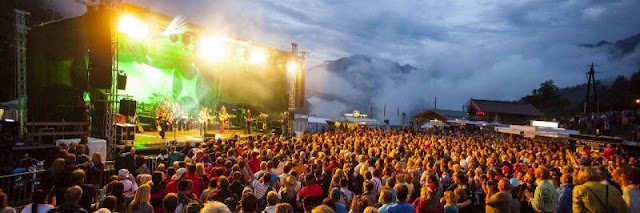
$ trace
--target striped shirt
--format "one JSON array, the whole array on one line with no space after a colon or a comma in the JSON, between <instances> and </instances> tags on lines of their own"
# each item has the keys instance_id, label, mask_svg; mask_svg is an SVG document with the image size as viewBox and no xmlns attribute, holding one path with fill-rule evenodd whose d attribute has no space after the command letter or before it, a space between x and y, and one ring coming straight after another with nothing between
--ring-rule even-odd
<instances>
[{"instance_id":1,"label":"striped shirt","mask_svg":"<svg viewBox=\"0 0 640 213\"><path fill-rule=\"evenodd\" d=\"M269 186L267 185L265 185L254 179L251 185L251 186L256 197L256 198L261 199L267 192Z\"/></svg>"}]
</instances>

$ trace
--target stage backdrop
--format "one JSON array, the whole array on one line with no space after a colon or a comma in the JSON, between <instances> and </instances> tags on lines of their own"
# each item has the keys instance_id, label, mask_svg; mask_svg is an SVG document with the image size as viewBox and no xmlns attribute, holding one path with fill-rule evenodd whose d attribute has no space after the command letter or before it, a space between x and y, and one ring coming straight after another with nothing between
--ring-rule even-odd
<instances>
[{"instance_id":1,"label":"stage backdrop","mask_svg":"<svg viewBox=\"0 0 640 213\"><path fill-rule=\"evenodd\" d=\"M173 17L146 10L126 3L123 8L117 11L107 10L90 11L81 16L34 26L30 32L28 44L28 96L29 116L31 121L84 121L82 102L89 99L95 104L94 121L99 120L105 109L96 106L99 100L105 100L104 95L110 85L111 49L111 30L117 30L121 17L126 14L132 15L148 25L150 34L145 38L135 38L118 33L117 60L119 68L127 77L126 89L120 90L121 94L131 95L138 103L138 113L151 116L157 104L166 97L170 101L180 103L186 111L195 111L200 105L218 109L220 104L247 105L270 112L281 112L287 109L286 63L291 57L290 53L262 46L268 56L265 63L257 65L248 63L249 53L256 44L238 39L228 39L224 49L225 59L214 63L202 61L198 55L198 44L201 36L217 33L188 23L183 20L176 25ZM167 30L173 21L173 30ZM108 26L111 19L114 26Z\"/></svg>"},{"instance_id":2,"label":"stage backdrop","mask_svg":"<svg viewBox=\"0 0 640 213\"><path fill-rule=\"evenodd\" d=\"M289 57L289 53L273 49L260 47L268 56L266 63L256 65L249 63L249 55L255 45L248 42L227 38L221 50L210 50L224 52L224 58L216 62L204 61L199 56L198 44L201 37L214 32L204 30L197 26L185 23L180 24L180 19L148 11L128 4L124 12L115 16L116 24L124 14L133 15L142 22L148 24L149 34L144 38L136 38L120 33L118 39L118 66L127 77L126 89L122 93L132 96L134 100L138 101L139 113L147 114L154 110L163 99L179 103L184 113L195 114L201 105L213 108L223 104L244 104L262 108L270 112L279 112L287 110L287 88L285 64Z\"/></svg>"}]
</instances>

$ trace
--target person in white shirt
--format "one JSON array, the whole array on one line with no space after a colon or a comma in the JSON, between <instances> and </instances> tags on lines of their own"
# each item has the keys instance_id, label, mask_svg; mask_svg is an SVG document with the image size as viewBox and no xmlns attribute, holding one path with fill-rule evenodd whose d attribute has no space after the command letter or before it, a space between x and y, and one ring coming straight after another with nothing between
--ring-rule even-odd
<instances>
[{"instance_id":1,"label":"person in white shirt","mask_svg":"<svg viewBox=\"0 0 640 213\"><path fill-rule=\"evenodd\" d=\"M124 196L127 198L133 198L138 188L138 186L133 175L130 175L129 171L126 169L120 169L118 173L118 177L124 186Z\"/></svg>"},{"instance_id":2,"label":"person in white shirt","mask_svg":"<svg viewBox=\"0 0 640 213\"><path fill-rule=\"evenodd\" d=\"M277 205L279 201L278 195L279 194L274 191L271 191L267 193L266 198L267 205L264 210L263 213L276 213L276 205Z\"/></svg>"},{"instance_id":3,"label":"person in white shirt","mask_svg":"<svg viewBox=\"0 0 640 213\"><path fill-rule=\"evenodd\" d=\"M32 213L33 211L34 206L37 213L45 213L54 208L55 207L51 205L46 203L46 199L47 195L45 191L40 190L35 192L32 198L32 203L26 206L22 209L21 213Z\"/></svg>"}]
</instances>

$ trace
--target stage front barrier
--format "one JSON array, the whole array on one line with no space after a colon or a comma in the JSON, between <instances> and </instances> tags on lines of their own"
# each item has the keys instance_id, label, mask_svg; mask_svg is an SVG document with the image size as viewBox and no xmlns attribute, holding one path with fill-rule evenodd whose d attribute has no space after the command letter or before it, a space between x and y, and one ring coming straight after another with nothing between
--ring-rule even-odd
<instances>
[{"instance_id":1,"label":"stage front barrier","mask_svg":"<svg viewBox=\"0 0 640 213\"><path fill-rule=\"evenodd\" d=\"M94 153L98 152L102 155L102 159L104 163L107 155L107 151L106 140L97 138L88 138L88 142L89 156L91 157ZM70 139L60 139L56 140L56 146L60 146L60 144L69 144L73 143L77 144L79 143L81 139L79 138L74 138Z\"/></svg>"},{"instance_id":2,"label":"stage front barrier","mask_svg":"<svg viewBox=\"0 0 640 213\"><path fill-rule=\"evenodd\" d=\"M41 177L45 170L37 170L39 171L27 172L23 173L0 176L0 187L8 196L9 206L20 206L25 205L31 202L32 196L35 191L39 188L40 182Z\"/></svg>"}]
</instances>

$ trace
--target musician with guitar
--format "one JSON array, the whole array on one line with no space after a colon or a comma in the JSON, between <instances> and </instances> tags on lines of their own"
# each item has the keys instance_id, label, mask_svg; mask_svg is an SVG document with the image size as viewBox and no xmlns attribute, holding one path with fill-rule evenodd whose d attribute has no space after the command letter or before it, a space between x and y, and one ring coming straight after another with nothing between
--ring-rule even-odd
<instances>
[{"instance_id":1,"label":"musician with guitar","mask_svg":"<svg viewBox=\"0 0 640 213\"><path fill-rule=\"evenodd\" d=\"M227 112L226 107L223 105L221 108L218 116L220 120L220 133L223 134L224 134L224 128L227 123L230 116Z\"/></svg>"},{"instance_id":2,"label":"musician with guitar","mask_svg":"<svg viewBox=\"0 0 640 213\"><path fill-rule=\"evenodd\" d=\"M204 107L199 111L198 116L198 121L200 124L200 135L202 135L207 132L206 131L208 128L210 116L209 117L210 111L210 109L206 107Z\"/></svg>"},{"instance_id":3,"label":"musician with guitar","mask_svg":"<svg viewBox=\"0 0 640 213\"><path fill-rule=\"evenodd\" d=\"M168 118L168 114L164 106L160 106L157 112L157 121L156 126L160 136L161 136L162 139L165 139L165 133L168 128L169 125L167 124L169 123Z\"/></svg>"}]
</instances>

